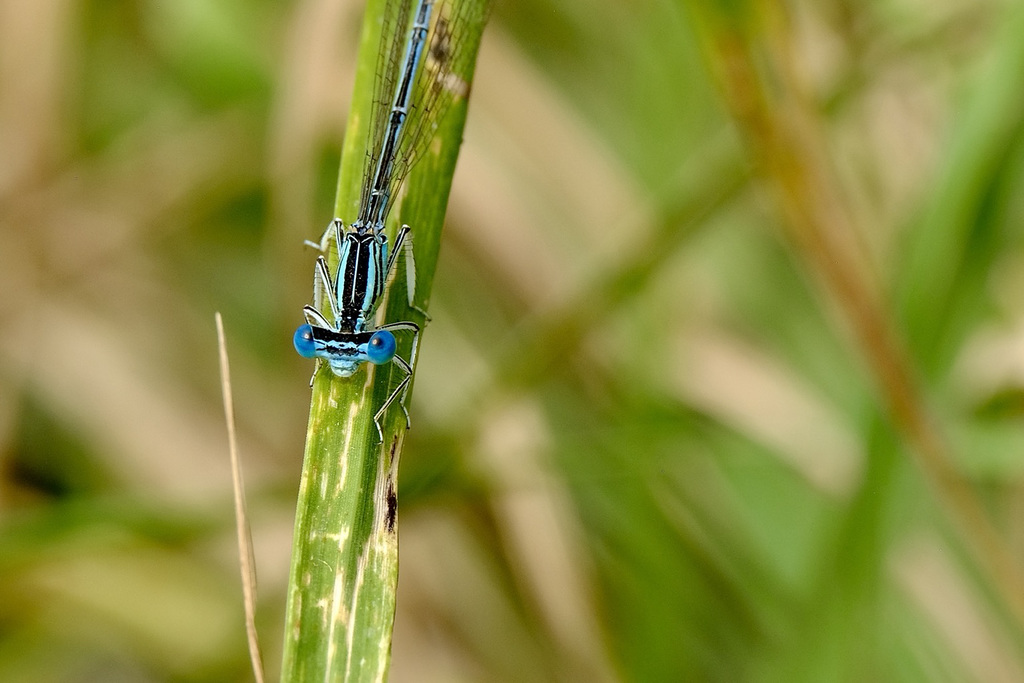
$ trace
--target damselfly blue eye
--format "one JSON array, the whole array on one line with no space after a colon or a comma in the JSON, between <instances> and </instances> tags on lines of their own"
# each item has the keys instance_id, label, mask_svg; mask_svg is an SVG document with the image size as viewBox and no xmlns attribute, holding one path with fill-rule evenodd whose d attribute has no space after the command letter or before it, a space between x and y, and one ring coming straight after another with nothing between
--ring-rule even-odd
<instances>
[{"instance_id":1,"label":"damselfly blue eye","mask_svg":"<svg viewBox=\"0 0 1024 683\"><path fill-rule=\"evenodd\" d=\"M293 343L296 350L300 355L306 358L314 358L316 349L312 325L305 324L298 327L293 338Z\"/></svg>"},{"instance_id":2,"label":"damselfly blue eye","mask_svg":"<svg viewBox=\"0 0 1024 683\"><path fill-rule=\"evenodd\" d=\"M373 364L381 364L389 362L394 358L397 346L395 337L392 333L386 330L380 330L373 334L367 345L366 355Z\"/></svg>"}]
</instances>

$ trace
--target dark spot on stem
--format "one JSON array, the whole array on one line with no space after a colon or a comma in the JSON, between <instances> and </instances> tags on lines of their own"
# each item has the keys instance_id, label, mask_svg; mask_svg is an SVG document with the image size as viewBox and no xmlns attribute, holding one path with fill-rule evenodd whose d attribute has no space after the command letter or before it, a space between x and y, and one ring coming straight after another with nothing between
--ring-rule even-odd
<instances>
[{"instance_id":1,"label":"dark spot on stem","mask_svg":"<svg viewBox=\"0 0 1024 683\"><path fill-rule=\"evenodd\" d=\"M389 533L394 533L395 529L397 514L397 493L395 477L390 471L387 477L386 504L387 508L385 520L386 530ZM393 463L399 439L395 437L392 443L390 456Z\"/></svg>"},{"instance_id":2,"label":"dark spot on stem","mask_svg":"<svg viewBox=\"0 0 1024 683\"><path fill-rule=\"evenodd\" d=\"M387 533L394 533L397 514L397 494L394 485L389 482L387 494L387 503L386 526Z\"/></svg>"}]
</instances>

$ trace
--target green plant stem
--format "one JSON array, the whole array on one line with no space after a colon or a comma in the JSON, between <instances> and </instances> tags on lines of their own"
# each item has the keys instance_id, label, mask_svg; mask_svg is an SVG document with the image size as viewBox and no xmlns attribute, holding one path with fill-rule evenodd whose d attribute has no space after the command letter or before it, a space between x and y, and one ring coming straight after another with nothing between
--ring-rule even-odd
<instances>
[{"instance_id":1,"label":"green plant stem","mask_svg":"<svg viewBox=\"0 0 1024 683\"><path fill-rule=\"evenodd\" d=\"M323 366L314 379L296 519L286 619L282 681L375 681L387 678L397 585L397 471L406 430L405 417L396 401L381 419L384 441L380 443L373 417L400 379L392 364L378 367L367 364L350 378L338 378ZM397 223L413 226L417 269L416 306L425 310L433 280L445 210L467 110L467 98L459 96L439 124L434 140L407 179L405 195L391 215L398 217L388 229L392 237ZM370 117L382 19L388 0L370 0L363 24L356 81L339 176L335 214L349 224L357 213ZM473 7L466 30L466 93L486 13L484 0L462 0ZM380 307L385 321L411 320L423 324L424 316L409 306L405 296L390 296ZM412 339L400 339L399 353L409 359ZM405 292L404 274L399 274L390 291Z\"/></svg>"}]
</instances>

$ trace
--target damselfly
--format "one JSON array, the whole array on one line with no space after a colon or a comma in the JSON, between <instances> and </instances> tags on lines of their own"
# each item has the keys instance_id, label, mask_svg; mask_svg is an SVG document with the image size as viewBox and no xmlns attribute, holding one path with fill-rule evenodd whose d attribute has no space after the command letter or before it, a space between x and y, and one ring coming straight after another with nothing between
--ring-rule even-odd
<instances>
[{"instance_id":1,"label":"damselfly","mask_svg":"<svg viewBox=\"0 0 1024 683\"><path fill-rule=\"evenodd\" d=\"M395 270L400 255L405 258L408 301L413 308L416 282L410 227L402 225L390 249L384 223L407 174L429 142L437 125L455 96L464 96L465 81L460 78L460 36L468 21L483 19L481 0L442 1L420 0L394 0L386 6L376 77L358 217L347 226L339 217L333 220L316 246L326 255L333 239L338 251L338 266L332 276L325 255L318 256L314 272L314 304L303 307L306 322L296 330L293 342L299 354L326 364L336 376L351 377L364 362L380 365L394 362L405 374L373 418L382 441L380 418L396 398L404 411L408 428L410 421L405 402L418 348L419 324L409 321L374 324L372 320ZM398 355L394 332L405 331L412 333L412 349L409 361ZM326 297L329 318L320 308Z\"/></svg>"}]
</instances>

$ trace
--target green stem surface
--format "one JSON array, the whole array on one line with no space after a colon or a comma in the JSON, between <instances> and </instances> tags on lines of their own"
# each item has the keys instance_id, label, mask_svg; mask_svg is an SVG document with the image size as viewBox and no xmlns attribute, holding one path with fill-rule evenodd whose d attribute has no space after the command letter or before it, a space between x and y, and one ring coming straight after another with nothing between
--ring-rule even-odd
<instances>
[{"instance_id":1,"label":"green stem surface","mask_svg":"<svg viewBox=\"0 0 1024 683\"><path fill-rule=\"evenodd\" d=\"M405 418L397 400L380 420L384 438L380 443L373 416L401 380L401 372L392 364L377 367L367 363L350 378L335 377L325 365L314 378L296 519L286 621L281 681L377 681L387 679L397 588L397 470L406 430ZM417 273L416 306L426 310L435 270L444 216L467 111L467 98L458 97L440 122L433 141L410 174L387 231L393 239L396 225L409 224L413 229ZM383 13L388 0L369 0L362 30L356 80L339 175L336 215L350 224L358 211ZM387 296L380 321L413 321L424 325L424 316L408 305L403 267L389 290L403 295ZM485 0L459 0L473 5L464 49L471 55L463 77L468 85L486 14ZM400 332L399 354L410 359L412 340Z\"/></svg>"}]
</instances>

